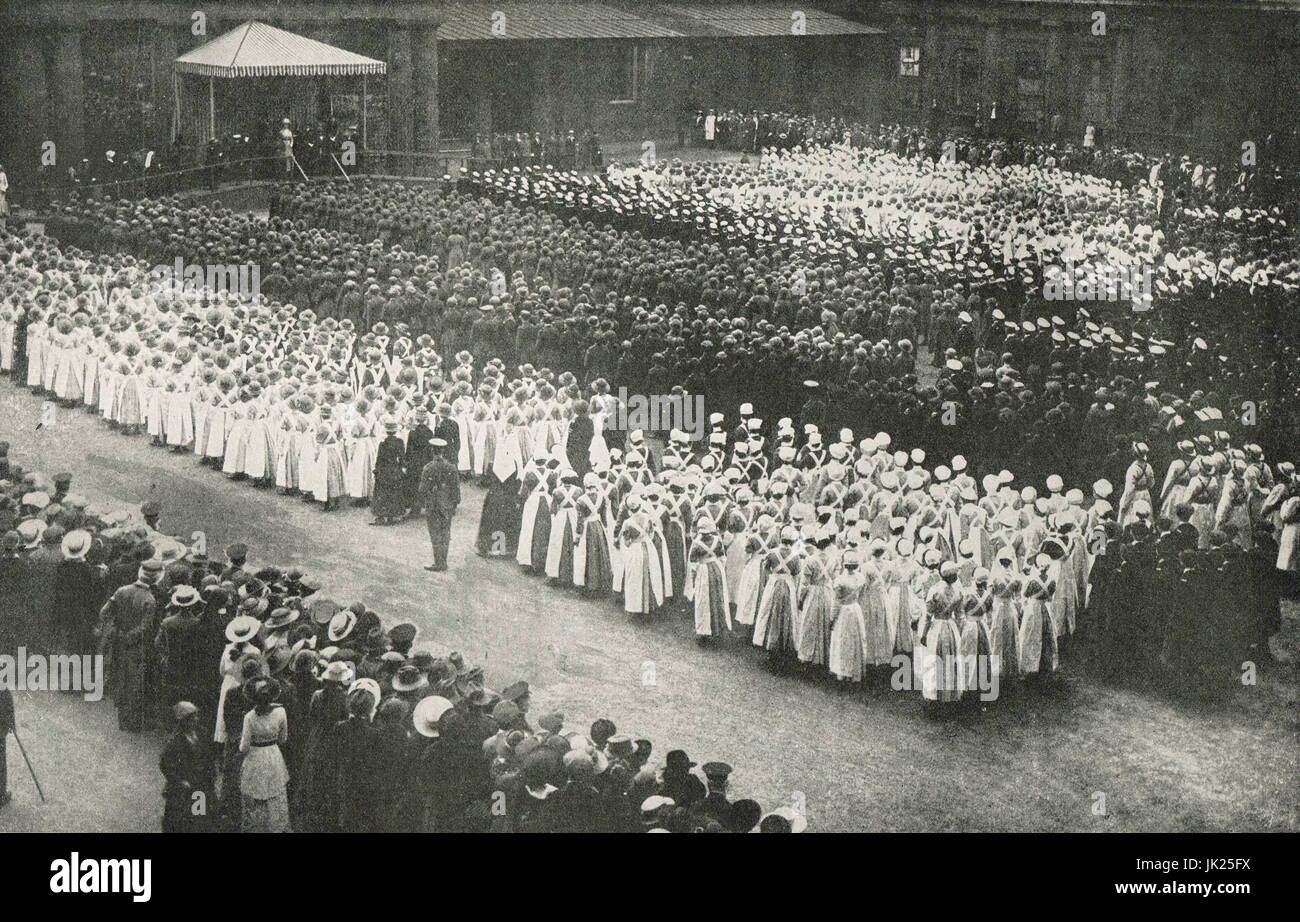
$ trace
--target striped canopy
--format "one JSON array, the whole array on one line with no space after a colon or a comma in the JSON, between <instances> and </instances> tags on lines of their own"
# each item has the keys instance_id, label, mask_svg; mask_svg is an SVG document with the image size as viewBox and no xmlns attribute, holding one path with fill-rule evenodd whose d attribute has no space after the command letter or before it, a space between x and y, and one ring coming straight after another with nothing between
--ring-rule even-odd
<instances>
[{"instance_id":1,"label":"striped canopy","mask_svg":"<svg viewBox=\"0 0 1300 922\"><path fill-rule=\"evenodd\" d=\"M385 63L259 22L250 21L176 59L175 72L221 78L299 76L353 76L383 74L387 71Z\"/></svg>"}]
</instances>

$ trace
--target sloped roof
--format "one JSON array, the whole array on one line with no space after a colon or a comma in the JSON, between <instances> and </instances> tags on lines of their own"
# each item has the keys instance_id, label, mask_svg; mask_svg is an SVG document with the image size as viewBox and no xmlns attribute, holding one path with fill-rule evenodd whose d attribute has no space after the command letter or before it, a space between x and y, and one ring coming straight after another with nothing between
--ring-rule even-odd
<instances>
[{"instance_id":1,"label":"sloped roof","mask_svg":"<svg viewBox=\"0 0 1300 922\"><path fill-rule=\"evenodd\" d=\"M597 2L500 2L476 0L472 2L453 2L441 7L445 19L436 32L442 41L704 38L753 37L794 37L794 13L802 15L806 36L883 34L883 30L794 3L768 2L721 4L679 4L641 3L626 7Z\"/></svg>"},{"instance_id":2,"label":"sloped roof","mask_svg":"<svg viewBox=\"0 0 1300 922\"><path fill-rule=\"evenodd\" d=\"M288 76L354 76L386 73L385 63L256 21L248 21L229 32L177 58L174 66L177 72L222 78Z\"/></svg>"},{"instance_id":3,"label":"sloped roof","mask_svg":"<svg viewBox=\"0 0 1300 922\"><path fill-rule=\"evenodd\" d=\"M799 3L681 4L653 5L649 8L655 16L665 15L674 17L673 23L692 36L735 37L768 37L864 35L883 34L884 30ZM804 31L795 33L796 20L802 17L799 27Z\"/></svg>"}]
</instances>

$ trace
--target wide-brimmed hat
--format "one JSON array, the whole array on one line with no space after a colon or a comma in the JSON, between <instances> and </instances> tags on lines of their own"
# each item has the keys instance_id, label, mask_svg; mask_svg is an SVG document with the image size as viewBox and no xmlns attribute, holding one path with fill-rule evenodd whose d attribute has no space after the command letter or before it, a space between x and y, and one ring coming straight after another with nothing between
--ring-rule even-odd
<instances>
[{"instance_id":1,"label":"wide-brimmed hat","mask_svg":"<svg viewBox=\"0 0 1300 922\"><path fill-rule=\"evenodd\" d=\"M322 681L333 682L350 686L355 678L355 672L350 662L340 661L328 663L321 675Z\"/></svg>"},{"instance_id":2,"label":"wide-brimmed hat","mask_svg":"<svg viewBox=\"0 0 1300 922\"><path fill-rule=\"evenodd\" d=\"M328 632L329 640L334 643L339 643L350 636L356 628L358 617L352 610L344 609L336 613L329 621Z\"/></svg>"},{"instance_id":3,"label":"wide-brimmed hat","mask_svg":"<svg viewBox=\"0 0 1300 922\"><path fill-rule=\"evenodd\" d=\"M75 529L64 535L61 544L62 552L65 558L71 560L79 560L84 558L93 544L93 538L89 532L81 529Z\"/></svg>"},{"instance_id":4,"label":"wide-brimmed hat","mask_svg":"<svg viewBox=\"0 0 1300 922\"><path fill-rule=\"evenodd\" d=\"M182 585L177 587L173 592L170 599L170 606L177 608L188 608L197 605L201 602L201 596L198 590L191 586L187 585Z\"/></svg>"},{"instance_id":5,"label":"wide-brimmed hat","mask_svg":"<svg viewBox=\"0 0 1300 922\"><path fill-rule=\"evenodd\" d=\"M243 643L251 640L256 637L261 628L261 623L258 619L245 615L238 615L226 626L225 637L232 643Z\"/></svg>"},{"instance_id":6,"label":"wide-brimmed hat","mask_svg":"<svg viewBox=\"0 0 1300 922\"><path fill-rule=\"evenodd\" d=\"M318 625L328 625L333 618L340 610L342 606L335 600L328 598L316 598L311 601L307 608L311 618Z\"/></svg>"},{"instance_id":7,"label":"wide-brimmed hat","mask_svg":"<svg viewBox=\"0 0 1300 922\"><path fill-rule=\"evenodd\" d=\"M392 685L394 692L409 692L428 686L428 680L421 670L413 664L406 664L399 667L393 679Z\"/></svg>"},{"instance_id":8,"label":"wide-brimmed hat","mask_svg":"<svg viewBox=\"0 0 1300 922\"><path fill-rule=\"evenodd\" d=\"M422 736L429 738L437 738L439 734L438 724L442 716L454 707L451 701L442 696L432 695L421 699L414 709L412 716L415 730Z\"/></svg>"},{"instance_id":9,"label":"wide-brimmed hat","mask_svg":"<svg viewBox=\"0 0 1300 922\"><path fill-rule=\"evenodd\" d=\"M23 542L23 546L27 549L33 549L39 546L47 526L44 521L37 519L28 519L19 524L17 530Z\"/></svg>"},{"instance_id":10,"label":"wide-brimmed hat","mask_svg":"<svg viewBox=\"0 0 1300 922\"><path fill-rule=\"evenodd\" d=\"M302 613L296 609L280 607L273 610L271 614L264 623L267 628L276 629L288 626L297 620Z\"/></svg>"}]
</instances>

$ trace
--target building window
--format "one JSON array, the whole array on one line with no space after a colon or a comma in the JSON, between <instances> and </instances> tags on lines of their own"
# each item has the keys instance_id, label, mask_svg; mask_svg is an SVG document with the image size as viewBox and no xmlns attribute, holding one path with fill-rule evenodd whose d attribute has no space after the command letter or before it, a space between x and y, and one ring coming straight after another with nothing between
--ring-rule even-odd
<instances>
[{"instance_id":1,"label":"building window","mask_svg":"<svg viewBox=\"0 0 1300 922\"><path fill-rule=\"evenodd\" d=\"M921 50L919 46L901 46L899 54L899 75L905 77L920 77L920 58Z\"/></svg>"},{"instance_id":2,"label":"building window","mask_svg":"<svg viewBox=\"0 0 1300 922\"><path fill-rule=\"evenodd\" d=\"M1043 65L1041 57L1037 51L1029 50L1018 56L1016 66L1017 112L1020 125L1026 128L1037 128L1044 117Z\"/></svg>"},{"instance_id":3,"label":"building window","mask_svg":"<svg viewBox=\"0 0 1300 922\"><path fill-rule=\"evenodd\" d=\"M611 86L615 88L615 95L610 102L616 104L627 104L636 102L640 99L641 85L640 74L643 62L641 48L634 44L624 48L615 48L615 56L611 69Z\"/></svg>"}]
</instances>

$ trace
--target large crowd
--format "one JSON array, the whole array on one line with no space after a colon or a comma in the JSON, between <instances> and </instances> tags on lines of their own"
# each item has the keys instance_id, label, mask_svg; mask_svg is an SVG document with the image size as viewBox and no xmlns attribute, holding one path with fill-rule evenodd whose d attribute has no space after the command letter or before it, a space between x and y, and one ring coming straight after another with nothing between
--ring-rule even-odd
<instances>
[{"instance_id":1,"label":"large crowd","mask_svg":"<svg viewBox=\"0 0 1300 922\"><path fill-rule=\"evenodd\" d=\"M469 173L428 188L392 183L314 183L276 189L269 219L167 201L70 200L42 238L9 237L0 321L0 366L28 386L241 478L335 505L368 502L381 525L421 511L417 483L432 443L447 443L458 470L486 488L477 551L513 560L556 585L611 598L632 617L690 617L703 641L736 634L780 665L853 683L884 676L904 658L932 712L1052 674L1078 631L1095 632L1105 663L1126 675L1157 675L1196 688L1227 684L1249 648L1266 645L1300 562L1300 481L1290 460L1296 421L1295 337L1284 321L1296 307L1297 249L1283 212L1162 201L1159 190L1065 171L1055 164L945 162L837 145L766 152L760 164L647 162L599 177L540 167ZM156 271L179 253L270 270L255 292L161 289ZM1151 270L1151 286L1098 299L1051 296L1061 266L1080 287L1108 265ZM626 425L629 392L670 398L674 420ZM259 704L244 737L284 732ZM694 433L684 413L702 398Z\"/></svg>"},{"instance_id":2,"label":"large crowd","mask_svg":"<svg viewBox=\"0 0 1300 922\"><path fill-rule=\"evenodd\" d=\"M251 564L246 546L231 545L222 559L167 535L155 503L133 510L111 508L73 490L72 475L25 470L0 447L0 639L5 650L81 655L98 649L105 655L108 691L124 731L171 730L161 755L164 831L459 832L798 832L807 820L787 806L764 813L755 801L727 796L731 766L717 760L698 766L682 749L667 752L660 767L651 741L628 734L604 717L581 729L558 712L536 709L526 680L492 690L483 671L454 651L436 653L411 623L385 623L361 601L345 605L326 596L322 579L296 568ZM0 808L10 800L0 757Z\"/></svg>"}]
</instances>

